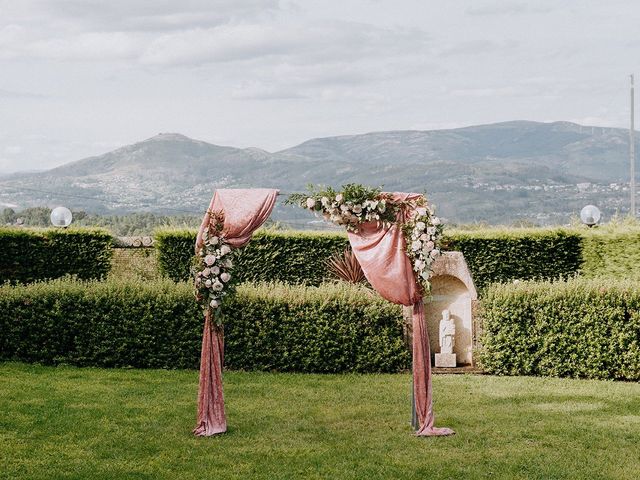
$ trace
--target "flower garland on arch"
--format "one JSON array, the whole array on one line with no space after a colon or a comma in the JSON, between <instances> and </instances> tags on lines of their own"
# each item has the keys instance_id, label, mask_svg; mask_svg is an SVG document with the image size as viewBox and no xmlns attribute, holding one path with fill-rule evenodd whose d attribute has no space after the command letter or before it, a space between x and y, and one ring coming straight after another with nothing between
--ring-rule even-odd
<instances>
[{"instance_id":1,"label":"flower garland on arch","mask_svg":"<svg viewBox=\"0 0 640 480\"><path fill-rule=\"evenodd\" d=\"M291 194L285 203L299 206L322 216L325 220L344 227L351 232L357 232L363 223L375 222L379 225L389 226L396 221L398 215L403 209L410 212L407 220L400 226L406 242L406 253L412 263L414 275L418 284L426 294L430 291L431 265L440 253L440 244L443 226L434 209L424 196L412 201L396 202L390 194L382 192L382 188L374 188L356 184L345 184L339 192L330 187L324 188L309 185L307 194Z\"/></svg>"},{"instance_id":2,"label":"flower garland on arch","mask_svg":"<svg viewBox=\"0 0 640 480\"><path fill-rule=\"evenodd\" d=\"M232 253L233 251L226 241L223 234L224 218L224 211L209 211L209 222L202 235L203 245L197 252L192 270L195 278L195 296L204 313L209 313L217 326L222 325L221 307L223 298L233 292L233 285L231 281L231 271L233 267Z\"/></svg>"}]
</instances>

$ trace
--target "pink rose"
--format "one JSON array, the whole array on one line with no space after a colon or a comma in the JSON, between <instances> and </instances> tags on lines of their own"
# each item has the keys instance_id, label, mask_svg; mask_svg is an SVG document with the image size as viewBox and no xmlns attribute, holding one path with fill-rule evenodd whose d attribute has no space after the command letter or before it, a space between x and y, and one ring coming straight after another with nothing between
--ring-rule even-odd
<instances>
[{"instance_id":1,"label":"pink rose","mask_svg":"<svg viewBox=\"0 0 640 480\"><path fill-rule=\"evenodd\" d=\"M216 259L217 258L213 255L210 254L205 256L204 261L207 266L211 266L215 263Z\"/></svg>"},{"instance_id":2,"label":"pink rose","mask_svg":"<svg viewBox=\"0 0 640 480\"><path fill-rule=\"evenodd\" d=\"M308 199L307 197L306 204L308 209L312 209L315 207L316 203L316 202L313 198L309 197Z\"/></svg>"}]
</instances>

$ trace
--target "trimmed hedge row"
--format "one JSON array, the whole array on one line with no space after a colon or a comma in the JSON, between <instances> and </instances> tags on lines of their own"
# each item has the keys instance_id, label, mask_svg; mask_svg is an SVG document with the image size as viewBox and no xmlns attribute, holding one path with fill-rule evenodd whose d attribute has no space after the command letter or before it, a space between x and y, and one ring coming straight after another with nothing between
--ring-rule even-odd
<instances>
[{"instance_id":1,"label":"trimmed hedge row","mask_svg":"<svg viewBox=\"0 0 640 480\"><path fill-rule=\"evenodd\" d=\"M557 229L514 229L510 230L491 230L468 233L462 232L448 233L444 240L447 250L458 250L464 253L477 287L482 288L493 282L503 282L515 279L545 279L566 278L579 272L582 260L580 233ZM236 263L235 274L242 281L280 281L292 284L318 285L329 278L325 262L330 255L348 246L346 235L341 233L286 231L260 231L241 252ZM196 234L194 230L173 230L158 230L155 238L161 272L175 281L188 280Z\"/></svg>"},{"instance_id":2,"label":"trimmed hedge row","mask_svg":"<svg viewBox=\"0 0 640 480\"><path fill-rule=\"evenodd\" d=\"M347 236L342 233L310 232L306 231L275 231L259 230L253 237L249 244L239 251L235 261L234 272L237 282L279 282L317 286L330 278L324 261L337 251L343 251L348 245ZM190 280L190 269L197 231L193 230L163 229L157 231L155 235L158 262L161 273L175 281Z\"/></svg>"},{"instance_id":3,"label":"trimmed hedge row","mask_svg":"<svg viewBox=\"0 0 640 480\"><path fill-rule=\"evenodd\" d=\"M514 285L494 285L487 290L482 301L483 345L480 355L482 367L489 373L505 375L533 375L583 378L640 380L640 283L626 282L614 284L603 279L596 280L576 279L568 282L525 282Z\"/></svg>"},{"instance_id":4,"label":"trimmed hedge row","mask_svg":"<svg viewBox=\"0 0 640 480\"><path fill-rule=\"evenodd\" d=\"M63 229L0 228L0 282L25 283L41 280L58 278L67 275L74 275L81 279L104 279L111 268L112 246L112 237L106 230L77 228Z\"/></svg>"},{"instance_id":5,"label":"trimmed hedge row","mask_svg":"<svg viewBox=\"0 0 640 480\"><path fill-rule=\"evenodd\" d=\"M190 285L166 280L141 284L127 281L85 282L63 279L45 283L36 283L26 286L0 287L0 360L15 360L48 364L66 363L81 366L159 368L198 368L203 321ZM275 284L239 285L236 295L225 302L225 360L227 368L238 369L313 372L396 372L409 368L410 355L403 342L402 309L383 300L364 288L341 285L326 285L318 288Z\"/></svg>"},{"instance_id":6,"label":"trimmed hedge row","mask_svg":"<svg viewBox=\"0 0 640 480\"><path fill-rule=\"evenodd\" d=\"M591 229L583 233L584 237L582 253L583 258L582 275L589 278L600 277L607 277L621 279L640 279L640 233L640 229L619 227L614 229L605 228Z\"/></svg>"},{"instance_id":7,"label":"trimmed hedge row","mask_svg":"<svg viewBox=\"0 0 640 480\"><path fill-rule=\"evenodd\" d=\"M582 244L583 238L579 232L560 229L489 229L480 231L448 233L444 240L445 250L462 251L472 273L474 282L478 289L483 289L492 283L508 282L515 279L524 280L546 280L567 278L576 275L580 270L582 262Z\"/></svg>"}]
</instances>

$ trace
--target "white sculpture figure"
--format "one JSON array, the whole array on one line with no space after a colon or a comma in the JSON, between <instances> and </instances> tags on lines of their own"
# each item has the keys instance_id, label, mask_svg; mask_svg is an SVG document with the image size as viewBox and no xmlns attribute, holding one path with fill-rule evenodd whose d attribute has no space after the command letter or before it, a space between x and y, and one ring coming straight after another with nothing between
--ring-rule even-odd
<instances>
[{"instance_id":1,"label":"white sculpture figure","mask_svg":"<svg viewBox=\"0 0 640 480\"><path fill-rule=\"evenodd\" d=\"M442 319L439 326L439 335L440 353L452 354L455 343L455 337L456 329L454 321L451 319L449 310L446 309L442 311Z\"/></svg>"}]
</instances>

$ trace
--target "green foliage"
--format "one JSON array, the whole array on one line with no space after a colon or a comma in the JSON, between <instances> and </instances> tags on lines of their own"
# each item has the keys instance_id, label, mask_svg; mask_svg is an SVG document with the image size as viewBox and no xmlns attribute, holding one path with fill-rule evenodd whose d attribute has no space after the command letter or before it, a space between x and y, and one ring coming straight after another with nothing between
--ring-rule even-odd
<instances>
[{"instance_id":1,"label":"green foliage","mask_svg":"<svg viewBox=\"0 0 640 480\"><path fill-rule=\"evenodd\" d=\"M161 273L174 281L191 280L191 269L195 255L195 244L197 231L186 229L158 229L154 235L154 239L157 256L158 268Z\"/></svg>"},{"instance_id":2,"label":"green foliage","mask_svg":"<svg viewBox=\"0 0 640 480\"><path fill-rule=\"evenodd\" d=\"M640 270L638 266L640 262L640 228L634 227L632 228L618 228L614 229L604 228L599 228L583 231L584 238L582 255L583 257L582 274L587 277L608 277L622 279L629 278L640 279Z\"/></svg>"},{"instance_id":3,"label":"green foliage","mask_svg":"<svg viewBox=\"0 0 640 480\"><path fill-rule=\"evenodd\" d=\"M294 284L318 285L331 278L326 265L326 260L337 251L343 251L349 244L344 233L325 233L302 231L276 231L260 230L253 237L250 243L238 252L234 259L234 277L241 282L277 281ZM163 229L156 232L155 238L159 268L163 274L175 281L190 280L190 269L194 251L196 231L190 230Z\"/></svg>"},{"instance_id":4,"label":"green foliage","mask_svg":"<svg viewBox=\"0 0 640 480\"><path fill-rule=\"evenodd\" d=\"M67 363L81 366L179 368L198 368L202 330L202 313L194 298L191 285L167 280L144 283L129 281L84 282L65 279L25 286L0 286L0 360L16 360L49 364ZM281 284L266 284L254 286L244 284L238 287L236 295L225 300L225 362L230 368L239 369L315 372L393 372L409 368L410 356L403 342L401 308L381 299L366 288L328 284L321 287L285 286Z\"/></svg>"},{"instance_id":5,"label":"green foliage","mask_svg":"<svg viewBox=\"0 0 640 480\"><path fill-rule=\"evenodd\" d=\"M489 229L470 232L454 231L445 233L443 241L443 250L453 250L463 252L477 288L482 289L494 282L508 282L515 279L524 280L537 279L541 280L565 278L575 275L580 271L582 260L582 237L579 232L562 229Z\"/></svg>"},{"instance_id":6,"label":"green foliage","mask_svg":"<svg viewBox=\"0 0 640 480\"><path fill-rule=\"evenodd\" d=\"M68 229L30 229L9 227L0 229L0 282L26 283L38 280L57 278L66 275L74 275L81 279L102 279L108 274L111 265L112 249L112 237L105 230L72 228Z\"/></svg>"},{"instance_id":7,"label":"green foliage","mask_svg":"<svg viewBox=\"0 0 640 480\"><path fill-rule=\"evenodd\" d=\"M604 279L591 280L576 279L568 282L523 282L516 285L495 285L488 289L482 301L483 332L481 359L483 368L490 373L512 375L536 375L606 379L640 380L640 284L631 282L612 283Z\"/></svg>"}]
</instances>

